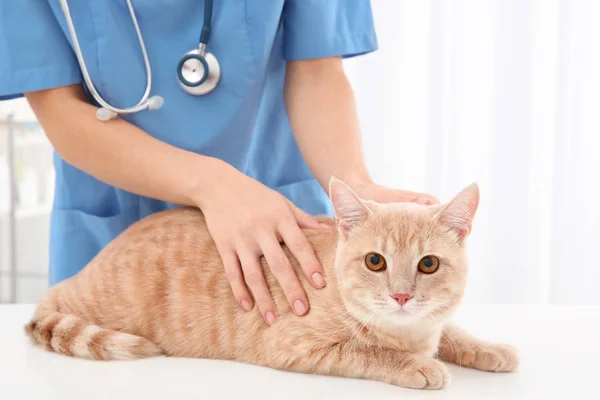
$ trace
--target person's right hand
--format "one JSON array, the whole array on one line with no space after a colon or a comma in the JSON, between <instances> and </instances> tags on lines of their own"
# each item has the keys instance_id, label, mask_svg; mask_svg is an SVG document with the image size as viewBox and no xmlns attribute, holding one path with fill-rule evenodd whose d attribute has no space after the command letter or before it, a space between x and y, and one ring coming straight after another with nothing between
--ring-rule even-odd
<instances>
[{"instance_id":1,"label":"person's right hand","mask_svg":"<svg viewBox=\"0 0 600 400\"><path fill-rule=\"evenodd\" d=\"M218 183L199 196L198 206L205 216L208 228L223 262L226 274L235 298L244 310L250 311L254 305L250 290L267 324L272 325L276 318L273 301L260 264L260 258L263 254L269 267L281 286L291 307L297 315L305 315L309 306L306 294L289 260L286 256L280 243L284 242L298 261L304 274L315 288L321 288L325 286L322 267L301 228L330 229L327 225L319 223L316 219L298 208L282 195L227 165L223 165L221 169L214 174L218 176Z\"/></svg>"}]
</instances>

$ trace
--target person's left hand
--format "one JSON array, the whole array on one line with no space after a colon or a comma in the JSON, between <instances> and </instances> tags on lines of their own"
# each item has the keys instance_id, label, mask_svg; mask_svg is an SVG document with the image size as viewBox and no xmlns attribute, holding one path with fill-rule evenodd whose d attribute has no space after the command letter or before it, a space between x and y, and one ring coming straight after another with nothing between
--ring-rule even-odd
<instances>
[{"instance_id":1,"label":"person's left hand","mask_svg":"<svg viewBox=\"0 0 600 400\"><path fill-rule=\"evenodd\" d=\"M359 185L352 189L363 199L374 201L380 203L407 202L429 205L440 204L440 201L435 196L428 194L401 190L388 188L384 186L372 183L370 184ZM472 225L469 225L469 235L472 229Z\"/></svg>"},{"instance_id":2,"label":"person's left hand","mask_svg":"<svg viewBox=\"0 0 600 400\"><path fill-rule=\"evenodd\" d=\"M401 190L388 188L384 186L373 183L358 185L353 188L359 197L380 203L409 202L428 205L439 204L440 202L435 196L428 194Z\"/></svg>"}]
</instances>

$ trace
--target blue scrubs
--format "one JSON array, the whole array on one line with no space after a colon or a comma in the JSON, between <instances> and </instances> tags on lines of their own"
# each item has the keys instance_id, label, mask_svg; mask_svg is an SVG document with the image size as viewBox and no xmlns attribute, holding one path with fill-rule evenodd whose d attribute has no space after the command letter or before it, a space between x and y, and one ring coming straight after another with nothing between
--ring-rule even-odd
<instances>
[{"instance_id":1,"label":"blue scrubs","mask_svg":"<svg viewBox=\"0 0 600 400\"><path fill-rule=\"evenodd\" d=\"M221 80L215 91L203 96L190 96L180 88L176 79L176 67L183 54L197 46L203 17L204 0L134 0L133 3L149 56L153 75L152 94L160 95L166 100L162 109L121 116L154 137L178 147L225 160L242 172L281 193L305 211L312 214L331 214L329 199L307 167L293 138L283 101L283 88L286 60L312 59L334 56L351 57L376 50L377 43L369 0L214 0L212 33L208 48L219 60L222 72ZM50 260L50 285L55 284L77 273L110 241L131 224L148 215L175 205L140 196L108 185L67 163L55 153L56 189L51 219ZM59 0L2 0L0 4L0 99L19 97L22 93L83 82ZM145 90L146 76L138 41L124 0L83 1L70 0L70 10L89 73L99 93L112 105L122 108L136 104Z\"/></svg>"}]
</instances>

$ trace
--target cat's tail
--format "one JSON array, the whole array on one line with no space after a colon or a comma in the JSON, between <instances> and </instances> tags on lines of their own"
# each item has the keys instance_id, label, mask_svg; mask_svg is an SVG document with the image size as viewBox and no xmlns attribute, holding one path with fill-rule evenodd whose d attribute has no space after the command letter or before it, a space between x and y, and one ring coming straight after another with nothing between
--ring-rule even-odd
<instances>
[{"instance_id":1,"label":"cat's tail","mask_svg":"<svg viewBox=\"0 0 600 400\"><path fill-rule=\"evenodd\" d=\"M164 353L157 345L142 337L117 331L109 330L89 323L73 315L64 314L54 311L46 313L38 313L25 327L26 334L34 344L44 347L46 350L70 356L94 360L130 360L164 355Z\"/></svg>"}]
</instances>

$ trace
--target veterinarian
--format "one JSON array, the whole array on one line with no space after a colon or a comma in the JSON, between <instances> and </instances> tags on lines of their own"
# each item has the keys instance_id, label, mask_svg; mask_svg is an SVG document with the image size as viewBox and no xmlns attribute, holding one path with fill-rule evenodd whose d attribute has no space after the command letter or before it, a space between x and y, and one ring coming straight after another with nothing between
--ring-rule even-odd
<instances>
[{"instance_id":1,"label":"veterinarian","mask_svg":"<svg viewBox=\"0 0 600 400\"><path fill-rule=\"evenodd\" d=\"M438 202L427 194L388 189L373 182L365 166L353 95L342 66L342 59L375 51L377 43L369 0L108 0L104 1L22 0L0 2L0 99L25 96L55 149L56 190L51 218L50 261L50 285L54 285L76 274L109 242L135 221L156 212L184 204L201 208L221 256L236 300L246 311L258 306L268 324L275 319L271 298L258 263L263 254L298 316L306 313L310 304L279 242L285 242L299 262L305 275L317 289L326 285L320 265L300 228L323 229L311 214L332 214L326 189L331 175L338 176L366 200Z\"/></svg>"}]
</instances>

